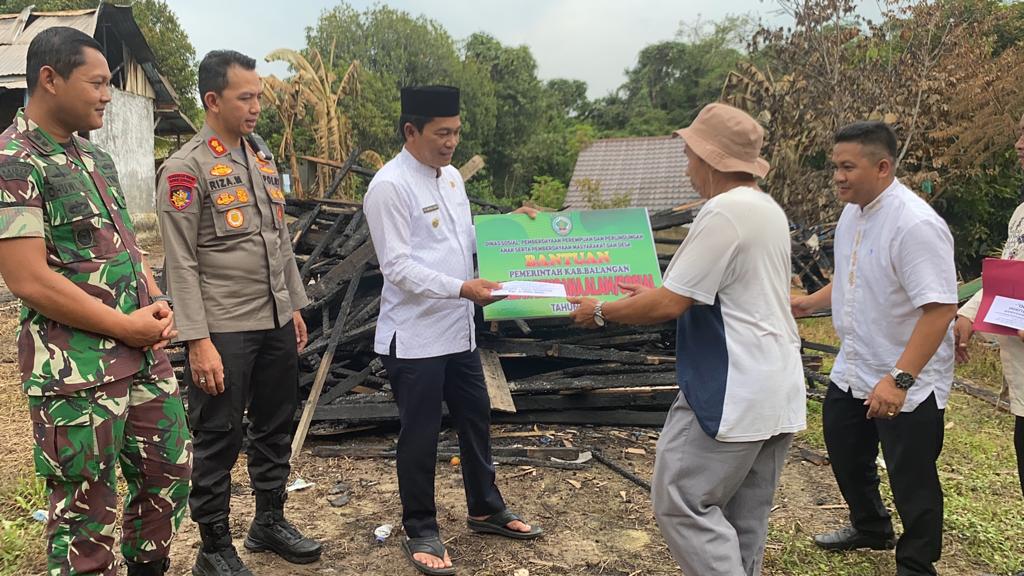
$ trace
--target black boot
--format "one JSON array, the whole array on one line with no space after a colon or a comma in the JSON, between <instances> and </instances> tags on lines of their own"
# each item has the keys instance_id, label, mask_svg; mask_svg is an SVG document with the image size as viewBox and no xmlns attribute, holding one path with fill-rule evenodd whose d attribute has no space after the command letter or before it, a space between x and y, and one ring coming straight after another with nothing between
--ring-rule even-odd
<instances>
[{"instance_id":1,"label":"black boot","mask_svg":"<svg viewBox=\"0 0 1024 576\"><path fill-rule=\"evenodd\" d=\"M233 546L227 520L210 524L200 524L199 526L202 543L192 570L193 576L253 576L242 562Z\"/></svg>"},{"instance_id":2,"label":"black boot","mask_svg":"<svg viewBox=\"0 0 1024 576\"><path fill-rule=\"evenodd\" d=\"M128 576L163 576L169 568L170 564L169 558L165 558L160 560L142 563L130 561L126 561Z\"/></svg>"},{"instance_id":3,"label":"black boot","mask_svg":"<svg viewBox=\"0 0 1024 576\"><path fill-rule=\"evenodd\" d=\"M301 564L312 563L321 557L321 544L305 537L290 523L284 517L283 510L286 497L284 489L273 491L256 491L256 515L244 544L245 548L254 552L270 550L291 563Z\"/></svg>"}]
</instances>

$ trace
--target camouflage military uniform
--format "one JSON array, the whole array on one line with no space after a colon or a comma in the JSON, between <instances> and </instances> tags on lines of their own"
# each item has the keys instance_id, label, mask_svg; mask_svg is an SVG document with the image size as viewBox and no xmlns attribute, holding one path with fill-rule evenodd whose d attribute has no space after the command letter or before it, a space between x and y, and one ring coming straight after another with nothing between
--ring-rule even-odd
<instances>
[{"instance_id":1,"label":"camouflage military uniform","mask_svg":"<svg viewBox=\"0 0 1024 576\"><path fill-rule=\"evenodd\" d=\"M49 496L48 567L50 575L115 574L113 550L117 496L115 466L118 462L129 487L123 521L121 551L132 562L152 562L167 557L171 540L183 517L191 465L191 442L176 382L165 352L144 352L113 339L55 322L23 305L18 340L19 364L33 428L36 473L45 479ZM0 239L37 237L45 240L47 264L91 296L126 314L151 303L141 256L113 162L107 154L79 136L61 145L19 111L13 125L0 135Z\"/></svg>"}]
</instances>

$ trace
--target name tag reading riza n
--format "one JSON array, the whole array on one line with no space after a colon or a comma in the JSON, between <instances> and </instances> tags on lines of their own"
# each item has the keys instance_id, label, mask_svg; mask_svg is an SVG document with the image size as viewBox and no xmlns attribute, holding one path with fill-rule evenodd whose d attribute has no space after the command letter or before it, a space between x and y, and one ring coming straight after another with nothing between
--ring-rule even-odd
<instances>
[{"instance_id":1,"label":"name tag reading riza n","mask_svg":"<svg viewBox=\"0 0 1024 576\"><path fill-rule=\"evenodd\" d=\"M638 284L652 288L661 286L661 275L647 211L643 208L570 212L540 213L534 221L524 214L482 215L475 217L479 271L480 277L497 282L543 282L563 285L567 297L588 296L607 301L617 300L626 294L619 289L619 283ZM569 316L574 307L563 297L513 296L484 307L485 321Z\"/></svg>"}]
</instances>

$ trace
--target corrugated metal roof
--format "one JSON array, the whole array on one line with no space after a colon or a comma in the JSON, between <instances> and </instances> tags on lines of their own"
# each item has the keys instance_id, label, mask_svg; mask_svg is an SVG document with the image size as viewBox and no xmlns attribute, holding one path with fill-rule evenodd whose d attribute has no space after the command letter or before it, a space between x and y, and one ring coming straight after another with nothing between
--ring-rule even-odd
<instances>
[{"instance_id":1,"label":"corrugated metal roof","mask_svg":"<svg viewBox=\"0 0 1024 576\"><path fill-rule=\"evenodd\" d=\"M168 128L186 126L194 129L189 121L181 115L177 96L166 79L160 74L152 51L134 18L131 7L104 3L95 9L73 10L57 12L24 12L17 14L0 14L0 88L21 89L26 87L25 76L26 57L28 46L37 35L47 29L57 26L65 26L77 29L95 38L98 22L102 21L104 30L110 29L119 41L108 47L105 33L99 41L105 46L104 51L113 50L119 52L124 45L141 67L156 96L156 105L163 108L166 119L170 121L174 111L182 117L165 123ZM22 23L26 19L27 24L19 34Z\"/></svg>"},{"instance_id":2,"label":"corrugated metal roof","mask_svg":"<svg viewBox=\"0 0 1024 576\"><path fill-rule=\"evenodd\" d=\"M49 28L60 26L75 28L90 36L94 36L96 21L96 11L94 10L89 13L83 14L57 15L41 15L33 14L35 17L18 37L14 44L23 44L27 46L41 32Z\"/></svg>"},{"instance_id":3,"label":"corrugated metal roof","mask_svg":"<svg viewBox=\"0 0 1024 576\"><path fill-rule=\"evenodd\" d=\"M645 207L652 210L670 208L700 200L700 196L693 188L686 174L687 162L682 138L666 137L621 138L598 140L581 152L577 160L565 202L568 206L578 209L589 209L579 182L586 179L599 183L601 196L606 201L620 194L629 194L632 207Z\"/></svg>"},{"instance_id":4,"label":"corrugated metal roof","mask_svg":"<svg viewBox=\"0 0 1024 576\"><path fill-rule=\"evenodd\" d=\"M0 76L24 76L25 70L27 49L32 40L41 32L52 27L61 26L73 27L93 37L95 29L97 9L71 11L64 13L33 13L27 25L17 38L13 37L19 26L17 15L3 15L0 21ZM24 78L19 87L24 87Z\"/></svg>"},{"instance_id":5,"label":"corrugated metal roof","mask_svg":"<svg viewBox=\"0 0 1024 576\"><path fill-rule=\"evenodd\" d=\"M0 46L0 77L6 77L11 76L20 77L22 86L24 88L25 80L25 74L26 60L28 45L15 44L15 45Z\"/></svg>"}]
</instances>

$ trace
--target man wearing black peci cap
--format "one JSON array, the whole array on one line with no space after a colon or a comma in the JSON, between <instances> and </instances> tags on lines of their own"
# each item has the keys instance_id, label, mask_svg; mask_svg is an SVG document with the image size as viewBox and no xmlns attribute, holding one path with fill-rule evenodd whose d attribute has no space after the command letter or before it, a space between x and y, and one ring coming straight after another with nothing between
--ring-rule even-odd
<instances>
[{"instance_id":1,"label":"man wearing black peci cap","mask_svg":"<svg viewBox=\"0 0 1024 576\"><path fill-rule=\"evenodd\" d=\"M470 530L492 533L518 539L533 539L542 534L541 528L530 526L508 510L496 485L490 446L490 405L475 339L473 303L484 306L496 300L490 293L500 285L474 276L475 233L463 179L451 163L461 132L458 89L441 85L402 89L399 129L404 149L375 175L364 198L364 209L384 280L374 349L382 357L399 410L401 427L397 449L397 469L406 537L401 546L417 570L427 574L455 574L439 534L434 496L437 443L441 425L443 400L458 434ZM531 208L519 208L516 212L536 215Z\"/></svg>"}]
</instances>

